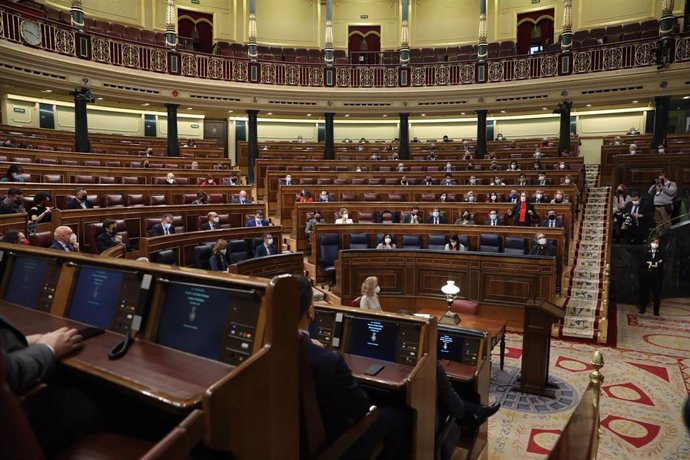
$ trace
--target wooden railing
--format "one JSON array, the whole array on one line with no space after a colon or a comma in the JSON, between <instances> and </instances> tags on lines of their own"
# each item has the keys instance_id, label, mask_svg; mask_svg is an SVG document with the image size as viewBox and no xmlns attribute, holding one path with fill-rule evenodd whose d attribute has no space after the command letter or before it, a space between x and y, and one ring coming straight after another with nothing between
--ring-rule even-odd
<instances>
[{"instance_id":1,"label":"wooden railing","mask_svg":"<svg viewBox=\"0 0 690 460\"><path fill-rule=\"evenodd\" d=\"M595 370L589 376L590 382L581 399L553 449L547 458L551 460L595 460L598 454L600 418L600 402L601 388L604 378L599 371L604 365L603 355L597 350L591 362Z\"/></svg>"}]
</instances>

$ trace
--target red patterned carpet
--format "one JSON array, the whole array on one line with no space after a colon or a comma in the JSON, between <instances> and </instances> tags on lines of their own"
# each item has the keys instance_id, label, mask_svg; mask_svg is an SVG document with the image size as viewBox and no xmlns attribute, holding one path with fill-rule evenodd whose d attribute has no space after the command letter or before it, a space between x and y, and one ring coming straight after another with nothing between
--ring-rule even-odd
<instances>
[{"instance_id":1,"label":"red patterned carpet","mask_svg":"<svg viewBox=\"0 0 690 460\"><path fill-rule=\"evenodd\" d=\"M521 393L509 392L510 382L515 376L521 364L521 335L508 334L506 364L504 371L500 371L496 365L492 369L491 399L502 402L503 408L489 421L489 442L488 459L535 459L544 458L554 443L588 383L588 374L593 370L589 363L595 350L600 350L604 354L605 365L601 372L605 376L601 405L601 436L598 459L690 459L690 436L682 423L681 410L690 389L690 299L669 299L662 302L661 316L639 315L633 306L618 306L618 339L616 348L602 347L559 340L552 340L551 359L551 378L558 386L557 401L525 398ZM572 399L571 389L576 393Z\"/></svg>"}]
</instances>

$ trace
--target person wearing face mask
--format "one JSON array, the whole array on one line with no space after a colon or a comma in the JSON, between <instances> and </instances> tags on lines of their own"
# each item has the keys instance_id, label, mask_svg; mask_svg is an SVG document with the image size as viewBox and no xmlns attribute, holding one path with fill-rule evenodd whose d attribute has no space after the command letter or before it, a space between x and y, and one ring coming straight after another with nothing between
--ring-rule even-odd
<instances>
[{"instance_id":1,"label":"person wearing face mask","mask_svg":"<svg viewBox=\"0 0 690 460\"><path fill-rule=\"evenodd\" d=\"M628 147L628 153L631 155L635 155L637 152L637 144L630 144L630 147Z\"/></svg>"},{"instance_id":2,"label":"person wearing face mask","mask_svg":"<svg viewBox=\"0 0 690 460\"><path fill-rule=\"evenodd\" d=\"M248 220L245 225L247 227L262 227L270 225L270 221L264 217L263 210L259 209L260 210L256 210L254 217Z\"/></svg>"},{"instance_id":3,"label":"person wearing face mask","mask_svg":"<svg viewBox=\"0 0 690 460\"><path fill-rule=\"evenodd\" d=\"M501 170L501 169L496 160L492 160L490 164L489 169L491 171L497 171Z\"/></svg>"},{"instance_id":4,"label":"person wearing face mask","mask_svg":"<svg viewBox=\"0 0 690 460\"><path fill-rule=\"evenodd\" d=\"M513 161L510 162L509 170L512 171L521 171L517 162L513 160Z\"/></svg>"},{"instance_id":5,"label":"person wearing face mask","mask_svg":"<svg viewBox=\"0 0 690 460\"><path fill-rule=\"evenodd\" d=\"M172 214L167 214L167 213L162 216L160 223L154 225L149 231L149 236L153 237L160 236L171 235L175 233L175 228L172 224L174 219Z\"/></svg>"},{"instance_id":6,"label":"person wearing face mask","mask_svg":"<svg viewBox=\"0 0 690 460\"><path fill-rule=\"evenodd\" d=\"M448 172L452 172L454 169L451 162L449 161L445 164L444 171Z\"/></svg>"},{"instance_id":7,"label":"person wearing face mask","mask_svg":"<svg viewBox=\"0 0 690 460\"><path fill-rule=\"evenodd\" d=\"M392 235L388 233L387 232L384 236L383 241L377 245L376 249L395 249L397 245L393 242Z\"/></svg>"},{"instance_id":8,"label":"person wearing face mask","mask_svg":"<svg viewBox=\"0 0 690 460\"><path fill-rule=\"evenodd\" d=\"M552 257L556 256L556 249L552 244L548 244L548 241L543 233L538 233L535 238L535 241L530 250L530 255L548 256Z\"/></svg>"},{"instance_id":9,"label":"person wearing face mask","mask_svg":"<svg viewBox=\"0 0 690 460\"><path fill-rule=\"evenodd\" d=\"M291 175L288 174L284 179L283 181L282 181L284 185L292 185L292 179Z\"/></svg>"},{"instance_id":10,"label":"person wearing face mask","mask_svg":"<svg viewBox=\"0 0 690 460\"><path fill-rule=\"evenodd\" d=\"M434 185L433 179L432 176L428 175L427 175L424 180L423 185L430 186Z\"/></svg>"},{"instance_id":11,"label":"person wearing face mask","mask_svg":"<svg viewBox=\"0 0 690 460\"><path fill-rule=\"evenodd\" d=\"M76 252L79 250L79 246L77 242L77 238L70 227L66 226L58 226L54 232L54 240L50 247L51 249L55 249L62 250L68 252Z\"/></svg>"},{"instance_id":12,"label":"person wearing face mask","mask_svg":"<svg viewBox=\"0 0 690 460\"><path fill-rule=\"evenodd\" d=\"M324 190L320 192L319 201L322 202L330 202L331 200L331 198L329 192L325 190Z\"/></svg>"},{"instance_id":13,"label":"person wearing face mask","mask_svg":"<svg viewBox=\"0 0 690 460\"><path fill-rule=\"evenodd\" d=\"M544 168L540 161L537 161L533 163L533 170L538 171L540 171L544 169Z\"/></svg>"},{"instance_id":14,"label":"person wearing face mask","mask_svg":"<svg viewBox=\"0 0 690 460\"><path fill-rule=\"evenodd\" d=\"M475 225L474 216L473 214L468 211L470 210L464 209L461 214L461 216L453 223L456 225Z\"/></svg>"},{"instance_id":15,"label":"person wearing face mask","mask_svg":"<svg viewBox=\"0 0 690 460\"><path fill-rule=\"evenodd\" d=\"M273 243L273 237L269 233L265 233L263 237L263 243L256 247L255 253L255 257L261 257L270 256L278 254L278 249Z\"/></svg>"},{"instance_id":16,"label":"person wearing face mask","mask_svg":"<svg viewBox=\"0 0 690 460\"><path fill-rule=\"evenodd\" d=\"M442 224L446 224L447 220L446 216L441 214L438 208L434 208L431 215L427 220L428 225L429 224L433 224L437 225Z\"/></svg>"},{"instance_id":17,"label":"person wearing face mask","mask_svg":"<svg viewBox=\"0 0 690 460\"><path fill-rule=\"evenodd\" d=\"M314 214L313 218L309 219L305 227L305 235L307 240L311 242L311 236L314 230L315 224L323 224L327 222L323 219L320 213L317 210Z\"/></svg>"},{"instance_id":18,"label":"person wearing face mask","mask_svg":"<svg viewBox=\"0 0 690 460\"><path fill-rule=\"evenodd\" d=\"M457 234L454 234L449 237L449 242L445 245L444 250L447 251L465 251L465 246L460 243L459 239Z\"/></svg>"},{"instance_id":19,"label":"person wearing face mask","mask_svg":"<svg viewBox=\"0 0 690 460\"><path fill-rule=\"evenodd\" d=\"M500 186L505 184L501 178L500 177L496 177L492 180L491 185L493 185Z\"/></svg>"},{"instance_id":20,"label":"person wearing face mask","mask_svg":"<svg viewBox=\"0 0 690 460\"><path fill-rule=\"evenodd\" d=\"M225 272L228 270L227 247L228 245L226 240L222 239L218 239L212 248L212 252L209 258L209 262L210 270L214 271L218 271Z\"/></svg>"},{"instance_id":21,"label":"person wearing face mask","mask_svg":"<svg viewBox=\"0 0 690 460\"><path fill-rule=\"evenodd\" d=\"M175 185L176 183L176 181L174 173L169 173L166 175L165 184L170 185Z\"/></svg>"},{"instance_id":22,"label":"person wearing face mask","mask_svg":"<svg viewBox=\"0 0 690 460\"><path fill-rule=\"evenodd\" d=\"M370 276L365 279L361 288L360 308L367 310L375 310L382 311L378 295L380 288L378 285L378 279L374 276Z\"/></svg>"},{"instance_id":23,"label":"person wearing face mask","mask_svg":"<svg viewBox=\"0 0 690 460\"><path fill-rule=\"evenodd\" d=\"M442 185L447 186L457 185L457 183L453 178L451 174L452 173L446 173L443 180L442 181Z\"/></svg>"},{"instance_id":24,"label":"person wearing face mask","mask_svg":"<svg viewBox=\"0 0 690 460\"><path fill-rule=\"evenodd\" d=\"M117 234L117 222L112 219L105 219L103 222L103 231L96 236L96 242L97 250L99 254L114 246L122 243L122 237Z\"/></svg>"},{"instance_id":25,"label":"person wearing face mask","mask_svg":"<svg viewBox=\"0 0 690 460\"><path fill-rule=\"evenodd\" d=\"M314 201L310 191L306 189L302 189L299 194L297 200L297 202L302 203L310 203Z\"/></svg>"},{"instance_id":26,"label":"person wearing face mask","mask_svg":"<svg viewBox=\"0 0 690 460\"><path fill-rule=\"evenodd\" d=\"M664 145L663 144L659 144L657 148L657 153L660 154L665 154L666 150Z\"/></svg>"},{"instance_id":27,"label":"person wearing face mask","mask_svg":"<svg viewBox=\"0 0 690 460\"><path fill-rule=\"evenodd\" d=\"M649 229L649 225L652 219L654 211L652 207L647 201L642 199L639 192L633 191L630 196L631 200L625 204L622 216L621 230L622 240L624 244L641 244L648 233Z\"/></svg>"},{"instance_id":28,"label":"person wearing face mask","mask_svg":"<svg viewBox=\"0 0 690 460\"><path fill-rule=\"evenodd\" d=\"M87 191L83 188L77 188L75 191L75 196L67 204L67 209L92 209L93 205L87 197Z\"/></svg>"},{"instance_id":29,"label":"person wearing face mask","mask_svg":"<svg viewBox=\"0 0 690 460\"><path fill-rule=\"evenodd\" d=\"M16 164L11 164L8 169L5 176L0 179L0 182L8 182L25 183L22 175L22 170L20 166Z\"/></svg>"},{"instance_id":30,"label":"person wearing face mask","mask_svg":"<svg viewBox=\"0 0 690 460\"><path fill-rule=\"evenodd\" d=\"M553 199L550 202L550 204L568 204L569 200L564 196L564 192L561 190L557 190L555 195Z\"/></svg>"},{"instance_id":31,"label":"person wearing face mask","mask_svg":"<svg viewBox=\"0 0 690 460\"><path fill-rule=\"evenodd\" d=\"M493 209L489 212L488 220L487 218L484 222L484 225L495 226L500 226L504 225L504 221L503 218L499 217L498 214L497 210Z\"/></svg>"},{"instance_id":32,"label":"person wearing face mask","mask_svg":"<svg viewBox=\"0 0 690 460\"><path fill-rule=\"evenodd\" d=\"M471 203L476 202L476 196L474 192L472 191L468 191L465 197L465 201Z\"/></svg>"},{"instance_id":33,"label":"person wearing face mask","mask_svg":"<svg viewBox=\"0 0 690 460\"><path fill-rule=\"evenodd\" d=\"M422 219L419 208L418 206L413 206L411 213L405 215L403 219L403 223L408 224L418 224L422 222Z\"/></svg>"},{"instance_id":34,"label":"person wearing face mask","mask_svg":"<svg viewBox=\"0 0 690 460\"><path fill-rule=\"evenodd\" d=\"M487 202L492 203L497 203L501 201L499 198L498 194L495 192L491 192L491 193L488 198Z\"/></svg>"},{"instance_id":35,"label":"person wearing face mask","mask_svg":"<svg viewBox=\"0 0 690 460\"><path fill-rule=\"evenodd\" d=\"M475 176L470 176L470 177L468 180L468 184L473 186L478 184L480 183Z\"/></svg>"},{"instance_id":36,"label":"person wearing face mask","mask_svg":"<svg viewBox=\"0 0 690 460\"><path fill-rule=\"evenodd\" d=\"M621 240L621 226L624 221L623 215L625 211L626 204L632 200L624 184L620 184L617 188L616 193L613 198L613 234L614 242L619 243Z\"/></svg>"},{"instance_id":37,"label":"person wearing face mask","mask_svg":"<svg viewBox=\"0 0 690 460\"><path fill-rule=\"evenodd\" d=\"M660 308L664 261L664 257L659 247L660 240L657 236L650 240L648 249L645 254L645 258L640 275L640 306L639 313L644 314L647 306L650 290L652 291L654 302L654 316L659 316Z\"/></svg>"},{"instance_id":38,"label":"person wearing face mask","mask_svg":"<svg viewBox=\"0 0 690 460\"><path fill-rule=\"evenodd\" d=\"M520 197L520 196L516 189L513 189L510 191L509 198L508 202L509 201L514 204L518 202Z\"/></svg>"},{"instance_id":39,"label":"person wearing face mask","mask_svg":"<svg viewBox=\"0 0 690 460\"><path fill-rule=\"evenodd\" d=\"M551 185L551 180L549 179L547 179L546 175L540 173L538 177L536 185L542 186L546 186Z\"/></svg>"},{"instance_id":40,"label":"person wearing face mask","mask_svg":"<svg viewBox=\"0 0 690 460\"><path fill-rule=\"evenodd\" d=\"M34 197L33 205L28 212L30 224L36 224L40 223L51 222L52 218L52 207L50 206L51 200L51 195L46 192L37 192Z\"/></svg>"},{"instance_id":41,"label":"person wearing face mask","mask_svg":"<svg viewBox=\"0 0 690 460\"><path fill-rule=\"evenodd\" d=\"M519 202L515 204L513 208L508 211L507 215L514 218L513 223L514 226L530 226L536 215L533 204L528 202L527 196L527 192L522 192L520 196Z\"/></svg>"},{"instance_id":42,"label":"person wearing face mask","mask_svg":"<svg viewBox=\"0 0 690 460\"><path fill-rule=\"evenodd\" d=\"M444 203L448 201L448 194L446 192L442 192L440 196L440 202Z\"/></svg>"},{"instance_id":43,"label":"person wearing face mask","mask_svg":"<svg viewBox=\"0 0 690 460\"><path fill-rule=\"evenodd\" d=\"M563 220L557 217L555 210L550 210L547 215L546 219L542 220L540 227L559 228L563 228L564 226Z\"/></svg>"},{"instance_id":44,"label":"person wearing face mask","mask_svg":"<svg viewBox=\"0 0 690 460\"><path fill-rule=\"evenodd\" d=\"M23 190L16 188L12 187L8 189L7 196L0 203L0 214L11 214L24 213L25 209L23 205Z\"/></svg>"},{"instance_id":45,"label":"person wearing face mask","mask_svg":"<svg viewBox=\"0 0 690 460\"><path fill-rule=\"evenodd\" d=\"M30 245L30 244L23 232L16 230L7 230L2 236L1 241L6 243L17 244Z\"/></svg>"},{"instance_id":46,"label":"person wearing face mask","mask_svg":"<svg viewBox=\"0 0 690 460\"><path fill-rule=\"evenodd\" d=\"M252 202L250 198L245 190L241 190L238 195L237 198L233 198L232 201L233 204L251 204Z\"/></svg>"},{"instance_id":47,"label":"person wearing face mask","mask_svg":"<svg viewBox=\"0 0 690 460\"><path fill-rule=\"evenodd\" d=\"M675 183L667 179L666 174L660 174L658 178L653 185L649 188L648 193L653 196L655 211L654 216L656 224L662 227L662 231L667 230L671 224L671 216L674 210L674 203L677 193L677 187Z\"/></svg>"},{"instance_id":48,"label":"person wearing face mask","mask_svg":"<svg viewBox=\"0 0 690 460\"><path fill-rule=\"evenodd\" d=\"M572 179L570 175L566 175L563 179L561 183L561 185L572 185Z\"/></svg>"},{"instance_id":49,"label":"person wearing face mask","mask_svg":"<svg viewBox=\"0 0 690 460\"><path fill-rule=\"evenodd\" d=\"M567 168L567 164L564 162L559 162L555 167L555 169L562 171L563 171L569 168Z\"/></svg>"},{"instance_id":50,"label":"person wearing face mask","mask_svg":"<svg viewBox=\"0 0 690 460\"><path fill-rule=\"evenodd\" d=\"M339 212L340 218L336 219L335 224L351 224L354 222L353 221L349 216L348 210L345 208L341 208Z\"/></svg>"},{"instance_id":51,"label":"person wearing face mask","mask_svg":"<svg viewBox=\"0 0 690 460\"><path fill-rule=\"evenodd\" d=\"M527 178L525 174L520 174L516 182L516 185L521 186L526 186L530 185L530 180Z\"/></svg>"},{"instance_id":52,"label":"person wearing face mask","mask_svg":"<svg viewBox=\"0 0 690 460\"><path fill-rule=\"evenodd\" d=\"M495 140L500 142L501 141L505 141L507 140L501 133L497 134L497 135Z\"/></svg>"},{"instance_id":53,"label":"person wearing face mask","mask_svg":"<svg viewBox=\"0 0 690 460\"><path fill-rule=\"evenodd\" d=\"M217 230L221 228L220 225L220 219L217 213L212 211L207 214L207 221L202 224L200 229L203 231Z\"/></svg>"},{"instance_id":54,"label":"person wearing face mask","mask_svg":"<svg viewBox=\"0 0 690 460\"><path fill-rule=\"evenodd\" d=\"M406 169L403 163L399 163L397 166L397 171L400 172L404 172Z\"/></svg>"},{"instance_id":55,"label":"person wearing face mask","mask_svg":"<svg viewBox=\"0 0 690 460\"><path fill-rule=\"evenodd\" d=\"M403 176L400 181L400 184L403 186L408 186L409 184L407 178L404 176Z\"/></svg>"},{"instance_id":56,"label":"person wearing face mask","mask_svg":"<svg viewBox=\"0 0 690 460\"><path fill-rule=\"evenodd\" d=\"M473 160L473 155L471 151L465 151L462 157L463 160Z\"/></svg>"}]
</instances>

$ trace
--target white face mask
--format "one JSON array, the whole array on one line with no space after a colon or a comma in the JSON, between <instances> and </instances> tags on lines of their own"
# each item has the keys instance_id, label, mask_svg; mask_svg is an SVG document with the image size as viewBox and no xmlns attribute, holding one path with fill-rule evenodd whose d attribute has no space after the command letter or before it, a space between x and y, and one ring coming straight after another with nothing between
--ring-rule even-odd
<instances>
[{"instance_id":1,"label":"white face mask","mask_svg":"<svg viewBox=\"0 0 690 460\"><path fill-rule=\"evenodd\" d=\"M380 287L378 286L377 287L376 285L375 292L377 295L380 291Z\"/></svg>"},{"instance_id":2,"label":"white face mask","mask_svg":"<svg viewBox=\"0 0 690 460\"><path fill-rule=\"evenodd\" d=\"M545 177L541 176L537 179L540 181L544 181L545 179Z\"/></svg>"},{"instance_id":3,"label":"white face mask","mask_svg":"<svg viewBox=\"0 0 690 460\"><path fill-rule=\"evenodd\" d=\"M490 216L489 216L491 220L495 220L497 219L497 215L495 214L490 214Z\"/></svg>"},{"instance_id":4,"label":"white face mask","mask_svg":"<svg viewBox=\"0 0 690 460\"><path fill-rule=\"evenodd\" d=\"M347 215L349 214L343 214L342 217L343 220L347 220L349 216Z\"/></svg>"},{"instance_id":5,"label":"white face mask","mask_svg":"<svg viewBox=\"0 0 690 460\"><path fill-rule=\"evenodd\" d=\"M538 239L538 244L542 246L544 246L548 243L547 242L546 238L542 238Z\"/></svg>"},{"instance_id":6,"label":"white face mask","mask_svg":"<svg viewBox=\"0 0 690 460\"><path fill-rule=\"evenodd\" d=\"M451 239L450 243L452 246L456 246L457 245L457 241L452 241Z\"/></svg>"},{"instance_id":7,"label":"white face mask","mask_svg":"<svg viewBox=\"0 0 690 460\"><path fill-rule=\"evenodd\" d=\"M73 233L70 237L70 243L72 244L77 243L77 235Z\"/></svg>"},{"instance_id":8,"label":"white face mask","mask_svg":"<svg viewBox=\"0 0 690 460\"><path fill-rule=\"evenodd\" d=\"M271 238L267 239L267 243L268 245L272 245L273 244L273 240L274 239Z\"/></svg>"},{"instance_id":9,"label":"white face mask","mask_svg":"<svg viewBox=\"0 0 690 460\"><path fill-rule=\"evenodd\" d=\"M569 179L565 179L564 183L567 184L571 184L571 180Z\"/></svg>"},{"instance_id":10,"label":"white face mask","mask_svg":"<svg viewBox=\"0 0 690 460\"><path fill-rule=\"evenodd\" d=\"M544 196L541 194L536 194L536 198L539 199L540 199Z\"/></svg>"},{"instance_id":11,"label":"white face mask","mask_svg":"<svg viewBox=\"0 0 690 460\"><path fill-rule=\"evenodd\" d=\"M658 151L661 155L662 154L665 152L665 149L661 148L659 148Z\"/></svg>"},{"instance_id":12,"label":"white face mask","mask_svg":"<svg viewBox=\"0 0 690 460\"><path fill-rule=\"evenodd\" d=\"M432 214L435 218L439 217L439 213L438 211L434 211Z\"/></svg>"},{"instance_id":13,"label":"white face mask","mask_svg":"<svg viewBox=\"0 0 690 460\"><path fill-rule=\"evenodd\" d=\"M476 200L475 196L469 196L468 199L469 202L474 202Z\"/></svg>"},{"instance_id":14,"label":"white face mask","mask_svg":"<svg viewBox=\"0 0 690 460\"><path fill-rule=\"evenodd\" d=\"M171 224L167 223L164 223L163 226L163 228L168 229L171 227Z\"/></svg>"},{"instance_id":15,"label":"white face mask","mask_svg":"<svg viewBox=\"0 0 690 460\"><path fill-rule=\"evenodd\" d=\"M218 223L219 221L219 217L214 217L213 220L214 223Z\"/></svg>"},{"instance_id":16,"label":"white face mask","mask_svg":"<svg viewBox=\"0 0 690 460\"><path fill-rule=\"evenodd\" d=\"M496 201L497 200L497 196L493 195L489 198L493 201Z\"/></svg>"},{"instance_id":17,"label":"white face mask","mask_svg":"<svg viewBox=\"0 0 690 460\"><path fill-rule=\"evenodd\" d=\"M226 249L223 249L219 250L220 254L225 255L227 251Z\"/></svg>"},{"instance_id":18,"label":"white face mask","mask_svg":"<svg viewBox=\"0 0 690 460\"><path fill-rule=\"evenodd\" d=\"M525 196L521 196L520 199L521 202L525 202L526 201L526 197Z\"/></svg>"},{"instance_id":19,"label":"white face mask","mask_svg":"<svg viewBox=\"0 0 690 460\"><path fill-rule=\"evenodd\" d=\"M166 179L166 182L170 184L173 184L174 183L174 179L170 178Z\"/></svg>"},{"instance_id":20,"label":"white face mask","mask_svg":"<svg viewBox=\"0 0 690 460\"><path fill-rule=\"evenodd\" d=\"M652 249L656 249L658 248L658 244L656 243L651 243L650 246Z\"/></svg>"},{"instance_id":21,"label":"white face mask","mask_svg":"<svg viewBox=\"0 0 690 460\"><path fill-rule=\"evenodd\" d=\"M636 153L636 149L631 149L630 152L630 154L634 154Z\"/></svg>"},{"instance_id":22,"label":"white face mask","mask_svg":"<svg viewBox=\"0 0 690 460\"><path fill-rule=\"evenodd\" d=\"M390 244L392 240L390 239L392 238L385 238L384 240L386 244Z\"/></svg>"},{"instance_id":23,"label":"white face mask","mask_svg":"<svg viewBox=\"0 0 690 460\"><path fill-rule=\"evenodd\" d=\"M292 177L286 177L286 180L285 178L286 183L290 183L292 179L290 178Z\"/></svg>"},{"instance_id":24,"label":"white face mask","mask_svg":"<svg viewBox=\"0 0 690 460\"><path fill-rule=\"evenodd\" d=\"M559 167L559 169L565 169L565 164L560 164Z\"/></svg>"},{"instance_id":25,"label":"white face mask","mask_svg":"<svg viewBox=\"0 0 690 460\"><path fill-rule=\"evenodd\" d=\"M632 203L634 206L638 206L640 202L638 201L632 201Z\"/></svg>"}]
</instances>

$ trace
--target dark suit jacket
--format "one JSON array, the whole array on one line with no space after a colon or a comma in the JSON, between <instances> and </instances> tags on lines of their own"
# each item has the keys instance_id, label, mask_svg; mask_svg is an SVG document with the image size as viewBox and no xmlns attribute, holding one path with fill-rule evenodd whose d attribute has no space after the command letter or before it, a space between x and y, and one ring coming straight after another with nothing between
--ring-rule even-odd
<instances>
[{"instance_id":1,"label":"dark suit jacket","mask_svg":"<svg viewBox=\"0 0 690 460\"><path fill-rule=\"evenodd\" d=\"M228 267L227 259L223 255L219 253L220 254L212 254L209 258L209 263L211 271L227 271Z\"/></svg>"},{"instance_id":2,"label":"dark suit jacket","mask_svg":"<svg viewBox=\"0 0 690 460\"><path fill-rule=\"evenodd\" d=\"M246 227L256 227L257 225L256 218L253 218L246 222ZM269 222L268 219L261 219L261 226L269 226Z\"/></svg>"},{"instance_id":3,"label":"dark suit jacket","mask_svg":"<svg viewBox=\"0 0 690 460\"><path fill-rule=\"evenodd\" d=\"M203 231L205 231L212 230L210 227L210 223L208 221L203 223L202 224L200 229ZM220 229L220 223L214 223L214 226L213 231L214 230Z\"/></svg>"},{"instance_id":4,"label":"dark suit jacket","mask_svg":"<svg viewBox=\"0 0 690 460\"><path fill-rule=\"evenodd\" d=\"M532 219L536 215L534 207L532 203L526 202L527 207L527 211L525 217L525 223L519 222L521 202L515 203L513 208L509 214L509 216L514 218L513 225L523 225L527 226L531 225ZM529 211L532 211L533 214L529 215Z\"/></svg>"},{"instance_id":5,"label":"dark suit jacket","mask_svg":"<svg viewBox=\"0 0 690 460\"><path fill-rule=\"evenodd\" d=\"M500 217L498 217L496 223L497 226L501 226L504 225L504 219L503 219ZM491 225L491 220L489 219L485 219L483 224L486 225Z\"/></svg>"},{"instance_id":6,"label":"dark suit jacket","mask_svg":"<svg viewBox=\"0 0 690 460\"><path fill-rule=\"evenodd\" d=\"M75 198L72 198L67 204L67 209L82 209L82 207L79 201ZM90 209L93 208L93 205L88 199L84 201L86 208Z\"/></svg>"},{"instance_id":7,"label":"dark suit jacket","mask_svg":"<svg viewBox=\"0 0 690 460\"><path fill-rule=\"evenodd\" d=\"M657 249L654 256L652 256L652 251L648 248L645 253L645 258L644 265L645 273L650 275L655 276L661 277L663 271L663 267L664 255L661 251ZM655 262L658 266L652 266ZM660 260L663 263L659 263Z\"/></svg>"},{"instance_id":8,"label":"dark suit jacket","mask_svg":"<svg viewBox=\"0 0 690 460\"><path fill-rule=\"evenodd\" d=\"M557 217L555 220L555 227L558 228L563 228L564 226L563 220ZM550 221L547 216L547 218L543 220L542 219L540 226L543 227L550 227L549 223Z\"/></svg>"},{"instance_id":9,"label":"dark suit jacket","mask_svg":"<svg viewBox=\"0 0 690 460\"><path fill-rule=\"evenodd\" d=\"M638 214L644 215L638 219L639 223L646 224L650 219L654 217L654 209L649 202L644 201L646 200L641 200L639 205ZM632 201L625 203L625 208L624 213L631 214L633 207Z\"/></svg>"},{"instance_id":10,"label":"dark suit jacket","mask_svg":"<svg viewBox=\"0 0 690 460\"><path fill-rule=\"evenodd\" d=\"M530 255L551 256L551 257L556 256L556 248L551 244L547 242L546 246L542 246L538 244L533 245L530 251Z\"/></svg>"},{"instance_id":11,"label":"dark suit jacket","mask_svg":"<svg viewBox=\"0 0 690 460\"><path fill-rule=\"evenodd\" d=\"M265 256L278 254L278 250L277 249L274 245L271 245L267 248L262 242L262 244L256 247L255 253L255 257L261 257Z\"/></svg>"},{"instance_id":12,"label":"dark suit jacket","mask_svg":"<svg viewBox=\"0 0 690 460\"><path fill-rule=\"evenodd\" d=\"M447 224L447 217L444 215L439 215L438 220L439 220L439 224ZM432 216L431 216L427 219L427 223L429 224L433 224L435 218Z\"/></svg>"},{"instance_id":13,"label":"dark suit jacket","mask_svg":"<svg viewBox=\"0 0 690 460\"><path fill-rule=\"evenodd\" d=\"M239 198L233 198L232 200L232 204L250 204L254 202L250 201L252 200L248 198L243 202L241 202Z\"/></svg>"},{"instance_id":14,"label":"dark suit jacket","mask_svg":"<svg viewBox=\"0 0 690 460\"><path fill-rule=\"evenodd\" d=\"M165 235L163 227L161 223L156 223L149 231L149 235L152 236L161 236ZM168 230L170 234L174 234L175 232L175 228L172 224L171 226Z\"/></svg>"},{"instance_id":15,"label":"dark suit jacket","mask_svg":"<svg viewBox=\"0 0 690 460\"><path fill-rule=\"evenodd\" d=\"M108 249L118 244L112 235L104 231L97 235L95 240L97 248L99 254Z\"/></svg>"},{"instance_id":16,"label":"dark suit jacket","mask_svg":"<svg viewBox=\"0 0 690 460\"><path fill-rule=\"evenodd\" d=\"M403 223L407 223L408 224L412 222L412 215L411 213L404 216ZM421 214L418 214L418 223L424 223L424 221Z\"/></svg>"},{"instance_id":17,"label":"dark suit jacket","mask_svg":"<svg viewBox=\"0 0 690 460\"><path fill-rule=\"evenodd\" d=\"M23 393L47 377L53 368L56 361L52 351L46 345L28 345L25 336L10 323L0 315L0 350L5 364L6 378L9 386L16 393Z\"/></svg>"},{"instance_id":18,"label":"dark suit jacket","mask_svg":"<svg viewBox=\"0 0 690 460\"><path fill-rule=\"evenodd\" d=\"M342 356L313 344L310 340L306 340L308 357L314 379L317 400L327 437L332 439L348 427L352 422L360 419L367 413L371 403L366 393L357 383Z\"/></svg>"},{"instance_id":19,"label":"dark suit jacket","mask_svg":"<svg viewBox=\"0 0 690 460\"><path fill-rule=\"evenodd\" d=\"M49 248L58 250L65 251L65 248L57 241L53 241L53 242ZM74 247L70 244L68 244L67 247L68 248L70 252L75 252L75 251Z\"/></svg>"}]
</instances>

